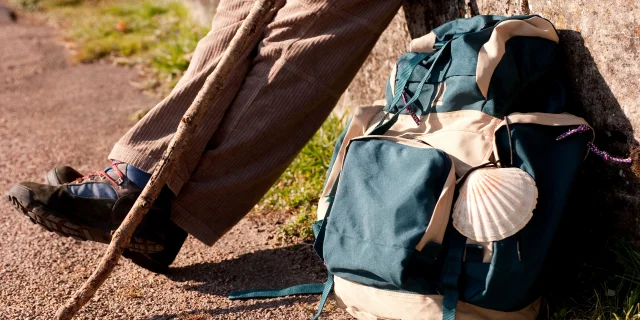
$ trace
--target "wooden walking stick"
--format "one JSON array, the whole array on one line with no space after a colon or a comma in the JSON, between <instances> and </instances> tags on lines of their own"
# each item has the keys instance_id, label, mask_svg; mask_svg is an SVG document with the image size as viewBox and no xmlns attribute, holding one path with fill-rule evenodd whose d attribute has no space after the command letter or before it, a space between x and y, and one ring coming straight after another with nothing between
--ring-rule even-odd
<instances>
[{"instance_id":1,"label":"wooden walking stick","mask_svg":"<svg viewBox=\"0 0 640 320\"><path fill-rule=\"evenodd\" d=\"M207 78L202 88L184 115L171 142L156 167L148 183L120 226L115 232L104 256L91 276L83 285L56 313L56 319L70 319L90 300L97 290L106 280L115 267L120 257L127 246L135 230L158 196L161 190L173 173L175 166L180 160L188 145L190 139L206 111L223 87L228 76L245 48L250 37L261 29L267 14L274 6L274 0L256 0L249 14L233 38L221 59Z\"/></svg>"}]
</instances>

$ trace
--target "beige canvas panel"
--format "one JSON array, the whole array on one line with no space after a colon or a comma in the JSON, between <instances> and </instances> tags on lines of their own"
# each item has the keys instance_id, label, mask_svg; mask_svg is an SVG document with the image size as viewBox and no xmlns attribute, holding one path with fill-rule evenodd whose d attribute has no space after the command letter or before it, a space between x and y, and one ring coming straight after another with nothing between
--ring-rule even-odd
<instances>
[{"instance_id":1,"label":"beige canvas panel","mask_svg":"<svg viewBox=\"0 0 640 320\"><path fill-rule=\"evenodd\" d=\"M345 135L342 145L337 155L332 169L319 201L317 213L317 219L322 220L327 212L328 206L327 198L340 172L339 168L342 168L342 163L343 163L346 150L346 147L351 139L365 134L365 131L372 118L382 110L383 106L381 105L375 105L371 106L366 106L358 107L355 111L350 124Z\"/></svg>"},{"instance_id":2,"label":"beige canvas panel","mask_svg":"<svg viewBox=\"0 0 640 320\"><path fill-rule=\"evenodd\" d=\"M404 293L378 289L355 283L335 276L334 289L338 305L358 319L374 320L383 319L422 320L442 320L443 295L424 295ZM502 312L482 308L460 301L456 308L456 320L531 320L536 319L540 305L540 298L530 305L519 311L513 312Z\"/></svg>"},{"instance_id":3,"label":"beige canvas panel","mask_svg":"<svg viewBox=\"0 0 640 320\"><path fill-rule=\"evenodd\" d=\"M557 114L551 113L513 113L507 116L510 124L524 123L537 124L551 126L585 125L591 127L585 119L568 113L561 113ZM506 125L506 120L504 120L496 127L496 131L501 127Z\"/></svg>"},{"instance_id":4,"label":"beige canvas panel","mask_svg":"<svg viewBox=\"0 0 640 320\"><path fill-rule=\"evenodd\" d=\"M517 36L538 37L550 40L558 43L559 39L554 27L550 22L542 18L536 16L531 18L523 20L510 20L502 22L495 27L488 42L483 45L479 52L476 70L476 80L478 87L485 98L487 98L488 89L492 75L503 56L505 52L505 43L513 37Z\"/></svg>"},{"instance_id":5,"label":"beige canvas panel","mask_svg":"<svg viewBox=\"0 0 640 320\"><path fill-rule=\"evenodd\" d=\"M508 116L507 119L503 120L494 128L496 133L502 127L507 125L507 121L508 119L510 125L515 124L536 124L550 126L572 126L585 125L591 128L591 131L593 135L592 142L595 137L593 128L583 118L567 113L554 114L548 113L513 113ZM496 144L494 138L493 149L493 154L496 160L500 160Z\"/></svg>"},{"instance_id":6,"label":"beige canvas panel","mask_svg":"<svg viewBox=\"0 0 640 320\"><path fill-rule=\"evenodd\" d=\"M427 243L434 242L442 244L445 232L446 231L452 208L453 198L455 191L455 183L456 179L455 174L455 165L452 161L452 167L449 173L443 189L436 204L426 231L424 235L416 246L416 250L421 251Z\"/></svg>"},{"instance_id":7,"label":"beige canvas panel","mask_svg":"<svg viewBox=\"0 0 640 320\"><path fill-rule=\"evenodd\" d=\"M434 147L442 150L449 154L455 163L457 176L462 176L471 168L482 164L488 161L492 153L493 137L476 132L457 130L451 130L447 129L416 137L430 144Z\"/></svg>"},{"instance_id":8,"label":"beige canvas panel","mask_svg":"<svg viewBox=\"0 0 640 320\"><path fill-rule=\"evenodd\" d=\"M410 116L405 114L400 115L397 121L389 130L386 135L400 136L419 139L428 143L436 148L447 152L454 162L457 176L461 176L471 168L487 161L491 155L495 129L502 120L475 110L462 110L453 112L431 113L420 117L419 127ZM386 113L381 112L372 119L367 132L372 131Z\"/></svg>"},{"instance_id":9,"label":"beige canvas panel","mask_svg":"<svg viewBox=\"0 0 640 320\"><path fill-rule=\"evenodd\" d=\"M381 99L379 100L375 100L372 105L377 106L385 106L386 102L386 100L385 99Z\"/></svg>"},{"instance_id":10,"label":"beige canvas panel","mask_svg":"<svg viewBox=\"0 0 640 320\"><path fill-rule=\"evenodd\" d=\"M433 101L431 105L433 107L442 106L444 93L446 90L446 82L444 81L439 83L437 88L436 89L436 94Z\"/></svg>"},{"instance_id":11,"label":"beige canvas panel","mask_svg":"<svg viewBox=\"0 0 640 320\"><path fill-rule=\"evenodd\" d=\"M384 135L397 136L411 134L417 134L421 135L433 133L440 131L444 128L447 130L462 130L470 132L492 135L494 129L502 120L476 110L461 110L449 112L433 113L420 116L420 125L416 124L410 115L406 114L401 114L396 122ZM378 124L386 112L382 111L373 117L368 125L367 132L372 131Z\"/></svg>"},{"instance_id":12,"label":"beige canvas panel","mask_svg":"<svg viewBox=\"0 0 640 320\"><path fill-rule=\"evenodd\" d=\"M395 94L395 90L397 71L397 64L394 64L394 66L392 69L392 71L389 79L391 80L389 82L392 94Z\"/></svg>"},{"instance_id":13,"label":"beige canvas panel","mask_svg":"<svg viewBox=\"0 0 640 320\"><path fill-rule=\"evenodd\" d=\"M369 139L377 139L393 141L394 142L405 145L418 148L434 148L426 143L420 140L411 138L407 138L403 136L379 135L372 135L368 134L370 135L365 135L353 138L349 142L356 140Z\"/></svg>"},{"instance_id":14,"label":"beige canvas panel","mask_svg":"<svg viewBox=\"0 0 640 320\"><path fill-rule=\"evenodd\" d=\"M412 40L410 44L409 51L412 52L422 52L426 53L434 51L434 47L436 40L436 36L432 31L426 35Z\"/></svg>"}]
</instances>

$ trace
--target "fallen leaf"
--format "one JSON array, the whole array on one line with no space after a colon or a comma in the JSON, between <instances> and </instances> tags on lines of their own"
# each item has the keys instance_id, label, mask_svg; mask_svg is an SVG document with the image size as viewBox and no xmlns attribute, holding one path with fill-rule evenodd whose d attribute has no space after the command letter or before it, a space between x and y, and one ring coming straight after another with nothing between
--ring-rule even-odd
<instances>
[{"instance_id":1,"label":"fallen leaf","mask_svg":"<svg viewBox=\"0 0 640 320\"><path fill-rule=\"evenodd\" d=\"M117 31L121 32L125 32L127 29L126 23L122 21L118 23L117 23L115 27Z\"/></svg>"}]
</instances>

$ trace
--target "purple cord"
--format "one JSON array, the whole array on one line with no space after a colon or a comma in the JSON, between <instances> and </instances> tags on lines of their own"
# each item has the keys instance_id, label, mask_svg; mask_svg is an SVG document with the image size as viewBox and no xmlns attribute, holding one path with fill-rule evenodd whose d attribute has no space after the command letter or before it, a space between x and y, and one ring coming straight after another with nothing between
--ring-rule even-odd
<instances>
[{"instance_id":1,"label":"purple cord","mask_svg":"<svg viewBox=\"0 0 640 320\"><path fill-rule=\"evenodd\" d=\"M594 143L588 141L588 146L591 151L604 159L604 160L613 162L624 163L628 164L632 163L632 158L621 158L613 157L608 153L599 149ZM568 131L562 134L555 139L558 141L564 139L571 135L578 133L589 131L591 128L586 125L581 125L576 128Z\"/></svg>"},{"instance_id":2,"label":"purple cord","mask_svg":"<svg viewBox=\"0 0 640 320\"><path fill-rule=\"evenodd\" d=\"M579 133L588 131L591 129L587 126L585 125L581 125L574 129L572 129L562 134L556 138L557 141L561 140L567 137L576 133Z\"/></svg>"},{"instance_id":3,"label":"purple cord","mask_svg":"<svg viewBox=\"0 0 640 320\"><path fill-rule=\"evenodd\" d=\"M588 145L589 149L596 154L606 160L614 162L631 164L633 159L629 158L621 158L613 157L608 153L599 149L591 142L589 142Z\"/></svg>"},{"instance_id":4,"label":"purple cord","mask_svg":"<svg viewBox=\"0 0 640 320\"><path fill-rule=\"evenodd\" d=\"M420 124L420 120L412 109L412 107L408 105L406 109L414 121L419 127ZM407 100L405 96L405 92L403 90L402 95L403 100L406 106L407 103Z\"/></svg>"}]
</instances>

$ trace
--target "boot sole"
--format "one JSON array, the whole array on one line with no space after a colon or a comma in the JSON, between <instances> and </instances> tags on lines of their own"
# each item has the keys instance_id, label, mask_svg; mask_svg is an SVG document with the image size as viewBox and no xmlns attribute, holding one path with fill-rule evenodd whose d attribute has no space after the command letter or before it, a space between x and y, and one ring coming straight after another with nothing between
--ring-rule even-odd
<instances>
[{"instance_id":1,"label":"boot sole","mask_svg":"<svg viewBox=\"0 0 640 320\"><path fill-rule=\"evenodd\" d=\"M44 229L64 237L69 237L81 241L91 241L110 244L112 236L112 230L98 228L75 224L35 201L33 199L30 190L17 185L9 190L6 194L7 199L17 211L21 213L33 223L39 225ZM136 237L132 237L131 241L127 249L135 252L148 253L154 253L164 250L163 246L155 242L149 240Z\"/></svg>"}]
</instances>

